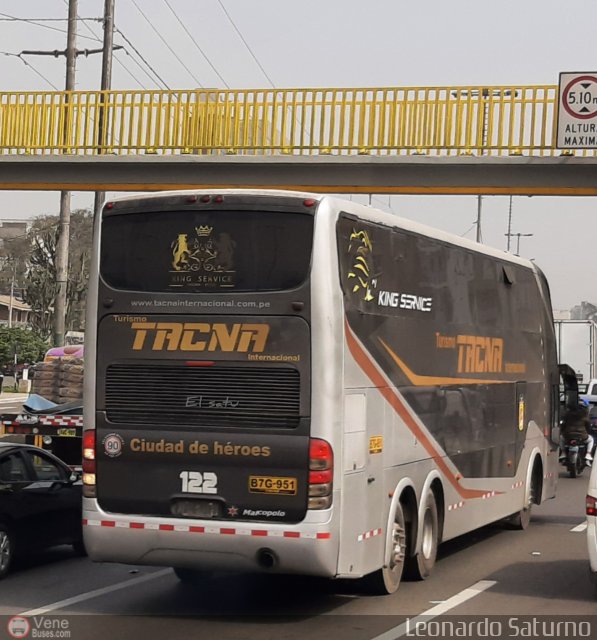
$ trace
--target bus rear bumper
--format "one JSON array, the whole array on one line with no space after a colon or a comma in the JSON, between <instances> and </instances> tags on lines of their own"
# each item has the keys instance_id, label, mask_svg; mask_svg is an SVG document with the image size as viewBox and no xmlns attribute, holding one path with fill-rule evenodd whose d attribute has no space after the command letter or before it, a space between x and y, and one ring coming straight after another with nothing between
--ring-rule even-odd
<instances>
[{"instance_id":1,"label":"bus rear bumper","mask_svg":"<svg viewBox=\"0 0 597 640\"><path fill-rule=\"evenodd\" d=\"M84 510L83 519L85 544L89 557L95 561L143 565L181 567L201 570L286 573L327 577L334 577L337 572L338 544L337 536L332 532L331 521L294 525L280 523L180 520L165 518L150 518L136 519L132 516L124 516Z\"/></svg>"}]
</instances>

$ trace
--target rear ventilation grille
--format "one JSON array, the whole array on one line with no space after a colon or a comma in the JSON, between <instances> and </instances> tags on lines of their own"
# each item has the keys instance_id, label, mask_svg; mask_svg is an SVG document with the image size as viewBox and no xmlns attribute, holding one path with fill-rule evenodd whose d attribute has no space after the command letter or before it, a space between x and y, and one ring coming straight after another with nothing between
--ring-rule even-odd
<instances>
[{"instance_id":1,"label":"rear ventilation grille","mask_svg":"<svg viewBox=\"0 0 597 640\"><path fill-rule=\"evenodd\" d=\"M113 423L144 425L170 425L225 428L245 427L262 428L293 428L298 425L300 413L300 376L296 369L289 367L265 367L217 365L206 367L196 367L180 365L126 364L108 365L106 376L106 408L108 420Z\"/></svg>"}]
</instances>

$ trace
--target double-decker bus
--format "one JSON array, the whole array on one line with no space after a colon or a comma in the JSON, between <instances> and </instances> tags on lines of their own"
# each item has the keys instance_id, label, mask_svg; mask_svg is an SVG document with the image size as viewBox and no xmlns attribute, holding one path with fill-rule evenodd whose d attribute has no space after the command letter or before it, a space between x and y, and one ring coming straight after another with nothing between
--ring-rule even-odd
<instances>
[{"instance_id":1,"label":"double-decker bus","mask_svg":"<svg viewBox=\"0 0 597 640\"><path fill-rule=\"evenodd\" d=\"M502 518L521 529L527 527L532 505L554 496L557 476L558 370L548 282L532 262L369 207L328 196L268 190L199 190L128 197L106 203L94 229L94 256L87 307L84 458L84 526L86 547L92 560L171 566L181 580L191 582L215 570L285 573L359 579L374 592L394 593L405 573L420 579L430 575L440 543Z\"/></svg>"}]
</instances>

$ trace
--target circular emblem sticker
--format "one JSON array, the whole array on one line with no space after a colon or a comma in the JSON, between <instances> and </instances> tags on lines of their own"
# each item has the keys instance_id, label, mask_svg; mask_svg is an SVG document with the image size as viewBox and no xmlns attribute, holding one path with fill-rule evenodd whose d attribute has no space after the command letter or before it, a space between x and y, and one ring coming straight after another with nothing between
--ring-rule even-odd
<instances>
[{"instance_id":1,"label":"circular emblem sticker","mask_svg":"<svg viewBox=\"0 0 597 640\"><path fill-rule=\"evenodd\" d=\"M7 629L10 636L14 638L23 638L27 637L30 631L30 624L27 618L20 616L15 616L10 618L7 625Z\"/></svg>"},{"instance_id":2,"label":"circular emblem sticker","mask_svg":"<svg viewBox=\"0 0 597 640\"><path fill-rule=\"evenodd\" d=\"M123 438L119 434L111 433L106 436L102 441L104 447L104 451L107 456L112 457L118 457L122 453L124 442Z\"/></svg>"}]
</instances>

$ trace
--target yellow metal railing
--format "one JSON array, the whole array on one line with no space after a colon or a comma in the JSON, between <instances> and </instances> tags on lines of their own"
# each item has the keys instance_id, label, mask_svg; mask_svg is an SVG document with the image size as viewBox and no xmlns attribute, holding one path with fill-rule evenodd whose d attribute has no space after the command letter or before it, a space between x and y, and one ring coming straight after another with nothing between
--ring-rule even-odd
<instances>
[{"instance_id":1,"label":"yellow metal railing","mask_svg":"<svg viewBox=\"0 0 597 640\"><path fill-rule=\"evenodd\" d=\"M517 155L550 156L562 153L555 146L557 107L557 86L515 86L511 87L473 87L238 90L65 92L28 92L0 93L0 154L164 154L235 154L274 155L282 153L300 155L342 154L399 155L427 154L440 156L469 154L498 156ZM594 155L593 151L575 152L579 155Z\"/></svg>"}]
</instances>

